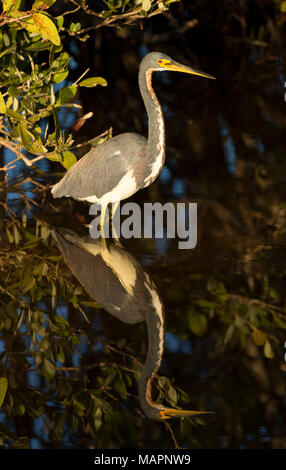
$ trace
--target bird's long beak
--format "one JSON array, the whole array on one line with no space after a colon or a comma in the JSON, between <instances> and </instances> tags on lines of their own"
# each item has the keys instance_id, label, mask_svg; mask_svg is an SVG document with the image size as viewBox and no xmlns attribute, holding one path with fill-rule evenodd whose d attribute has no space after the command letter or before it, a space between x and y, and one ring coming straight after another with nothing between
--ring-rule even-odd
<instances>
[{"instance_id":1,"label":"bird's long beak","mask_svg":"<svg viewBox=\"0 0 286 470\"><path fill-rule=\"evenodd\" d=\"M159 418L163 420L169 419L172 418L178 418L190 416L198 416L208 414L213 414L213 412L207 411L184 410L179 409L168 408L165 410L161 410L158 414Z\"/></svg>"},{"instance_id":2,"label":"bird's long beak","mask_svg":"<svg viewBox=\"0 0 286 470\"><path fill-rule=\"evenodd\" d=\"M164 65L164 68L168 69L166 70L181 72L195 75L200 76L211 79L215 79L215 77L187 66L181 64L177 62L173 61L168 62L166 61Z\"/></svg>"}]
</instances>

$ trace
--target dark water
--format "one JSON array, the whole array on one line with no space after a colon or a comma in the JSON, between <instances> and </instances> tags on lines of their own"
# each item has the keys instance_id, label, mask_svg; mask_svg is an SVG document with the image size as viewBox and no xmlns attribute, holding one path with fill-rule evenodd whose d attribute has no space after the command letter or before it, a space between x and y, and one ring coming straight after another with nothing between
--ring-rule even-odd
<instances>
[{"instance_id":1,"label":"dark water","mask_svg":"<svg viewBox=\"0 0 286 470\"><path fill-rule=\"evenodd\" d=\"M50 231L61 229L73 230L79 239L89 234L84 224L90 220L87 205L71 200L53 200L46 186L58 180L61 168L49 162L41 162L37 171L28 171L22 167L9 172L9 186L1 184L1 240L0 263L1 286L0 317L1 338L0 342L1 376L8 377L9 387L0 415L0 431L3 435L3 444L36 448L58 447L109 448L172 448L176 445L189 448L285 448L285 401L286 343L285 276L286 264L285 213L285 141L284 56L278 45L276 50L254 47L241 51L228 44L223 50L198 51L200 39L193 38L199 68L217 77L216 82L177 74L162 74L154 79L154 85L163 108L166 123L167 141L166 162L159 178L149 187L129 198L135 202L196 202L198 206L198 242L194 250L178 250L178 240L160 239L121 240L123 247L153 280L165 310L165 348L163 361L153 388L154 399L168 406L190 409L215 411L211 416L173 421L170 428L146 418L140 408L138 398L138 378L147 353L148 340L145 322L125 324L99 306L111 300L115 287L104 284L96 300L83 289L69 263L62 257ZM147 123L136 80L139 60L149 50L161 50L183 63L195 60L188 34L176 42L150 41L158 23L154 22L153 27L127 45L128 39L118 36L116 46L112 32L101 33L101 38L114 54L106 55L102 49L85 48L78 63L92 61L98 73L108 80L109 88L83 92L80 98L85 112L94 110L94 116L75 137L77 143L84 142L112 126L114 135L127 130L146 134ZM62 125L69 129L74 117L62 115ZM96 271L94 287L104 281L103 275ZM126 312L132 315L132 301ZM78 151L78 157L86 151L85 147Z\"/></svg>"}]
</instances>

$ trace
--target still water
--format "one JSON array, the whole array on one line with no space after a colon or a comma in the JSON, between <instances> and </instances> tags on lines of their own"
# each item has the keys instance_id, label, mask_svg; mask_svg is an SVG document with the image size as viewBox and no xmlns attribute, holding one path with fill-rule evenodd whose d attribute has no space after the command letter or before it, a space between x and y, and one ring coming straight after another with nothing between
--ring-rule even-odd
<instances>
[{"instance_id":1,"label":"still water","mask_svg":"<svg viewBox=\"0 0 286 470\"><path fill-rule=\"evenodd\" d=\"M3 446L42 448L175 448L285 448L286 416L285 412L286 336L285 282L286 260L285 227L285 123L284 78L281 72L282 55L270 69L256 64L261 51L254 49L248 58L248 67L241 68L229 59L221 63L217 58L203 57L201 69L217 77L216 82L175 74L161 74L153 80L166 120L167 148L165 165L158 180L129 199L141 205L145 202L198 203L198 240L194 250L179 250L177 239L121 239L121 246L112 243L103 251L102 245L87 241L89 216L87 205L71 200L53 200L48 187L61 177L61 166L42 160L33 172L21 166L9 171L8 184L1 183L0 318L0 343L1 375L8 378L9 386L0 415L0 430ZM114 135L127 130L146 134L147 121L136 80L139 60L149 49L142 47L111 59L97 56L98 67L110 85L106 90L84 92L80 99L85 112L93 110L96 115L75 135L76 143L82 143L112 126ZM152 387L153 401L172 408L212 411L210 415L171 420L169 426L146 418L139 401L138 384L145 359L159 361L163 352L163 359ZM165 52L185 63L183 50L170 44ZM70 128L76 116L63 114L61 125ZM80 147L77 156L84 154L89 147ZM4 152L2 156L5 163L12 156ZM161 322L152 322L157 311Z\"/></svg>"}]
</instances>

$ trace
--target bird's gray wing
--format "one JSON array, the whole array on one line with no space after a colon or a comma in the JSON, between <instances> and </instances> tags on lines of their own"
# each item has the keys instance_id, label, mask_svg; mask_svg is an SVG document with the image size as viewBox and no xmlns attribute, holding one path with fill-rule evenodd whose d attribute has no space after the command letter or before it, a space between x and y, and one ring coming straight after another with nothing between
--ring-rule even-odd
<instances>
[{"instance_id":1,"label":"bird's gray wing","mask_svg":"<svg viewBox=\"0 0 286 470\"><path fill-rule=\"evenodd\" d=\"M136 167L146 148L146 139L138 134L128 133L124 133L106 141L102 144L92 149L74 165L70 168L60 182L55 185L52 189L52 193L55 198L64 196L78 199L96 196L98 199L116 187L125 174L132 168Z\"/></svg>"},{"instance_id":2,"label":"bird's gray wing","mask_svg":"<svg viewBox=\"0 0 286 470\"><path fill-rule=\"evenodd\" d=\"M126 323L133 324L143 321L142 311L145 307L138 303L133 293L129 293L114 270L106 262L103 255L104 249L101 240L96 241L87 237L80 237L72 231L64 229L57 230L53 229L52 235L68 266L71 271L91 298L97 302L111 314ZM120 258L127 263L134 263L134 270L143 270L135 259L130 254L124 250L113 246L113 256L116 256L116 250L121 251L124 255ZM90 247L94 246L94 254L85 250L85 243ZM110 256L112 263L112 254Z\"/></svg>"}]
</instances>

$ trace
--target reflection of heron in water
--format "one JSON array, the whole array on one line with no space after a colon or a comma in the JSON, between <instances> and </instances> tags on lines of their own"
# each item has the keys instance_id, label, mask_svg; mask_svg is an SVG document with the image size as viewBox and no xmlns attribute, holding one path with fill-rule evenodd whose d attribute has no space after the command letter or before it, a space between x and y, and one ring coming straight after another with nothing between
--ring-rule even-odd
<instances>
[{"instance_id":1,"label":"reflection of heron in water","mask_svg":"<svg viewBox=\"0 0 286 470\"><path fill-rule=\"evenodd\" d=\"M99 303L110 313L122 321L131 324L142 321L146 321L148 332L148 351L145 363L141 372L139 384L139 397L141 406L147 417L159 421L175 417L200 415L209 412L174 409L152 402L151 386L162 360L164 345L164 315L163 306L154 283L133 256L122 248L113 244L107 248L100 242L87 237L81 237L68 230L54 231L53 236L70 269L89 295Z\"/></svg>"},{"instance_id":2,"label":"reflection of heron in water","mask_svg":"<svg viewBox=\"0 0 286 470\"><path fill-rule=\"evenodd\" d=\"M102 209L100 224L103 228L106 208L109 203L116 203L129 197L141 189L150 185L159 175L165 160L165 137L164 120L160 104L152 87L152 72L176 71L210 78L214 77L176 62L165 54L156 52L151 52L144 57L140 64L139 75L139 87L147 111L149 124L148 135L148 140L135 133L124 133L117 136L92 149L70 168L64 176L52 189L53 198L72 197L79 200L100 204Z\"/></svg>"}]
</instances>

